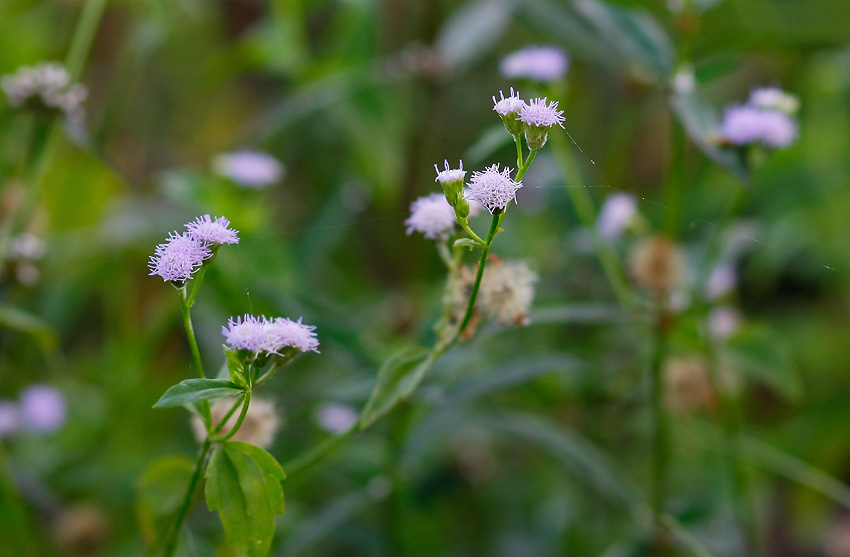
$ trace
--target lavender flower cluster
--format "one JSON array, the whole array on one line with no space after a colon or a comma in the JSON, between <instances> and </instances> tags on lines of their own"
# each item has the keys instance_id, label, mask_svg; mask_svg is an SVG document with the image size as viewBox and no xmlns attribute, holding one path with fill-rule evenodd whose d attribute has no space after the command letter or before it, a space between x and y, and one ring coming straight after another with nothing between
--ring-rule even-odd
<instances>
[{"instance_id":1,"label":"lavender flower cluster","mask_svg":"<svg viewBox=\"0 0 850 557\"><path fill-rule=\"evenodd\" d=\"M262 316L247 315L230 318L226 327L222 327L222 333L225 337L227 346L236 350L243 350L265 356L277 355L281 357L283 351L288 348L293 348L302 352L312 351L318 353L318 340L314 331L316 327L303 324L300 317L298 321L280 317L271 319Z\"/></svg>"},{"instance_id":2,"label":"lavender flower cluster","mask_svg":"<svg viewBox=\"0 0 850 557\"><path fill-rule=\"evenodd\" d=\"M777 88L761 88L753 91L746 104L736 104L727 108L724 113L720 134L724 142L738 146L760 144L770 148L783 148L788 146L796 139L798 132L797 122L792 117L799 107L799 102L795 97Z\"/></svg>"},{"instance_id":3,"label":"lavender flower cluster","mask_svg":"<svg viewBox=\"0 0 850 557\"><path fill-rule=\"evenodd\" d=\"M224 217L217 217L214 221L208 213L185 225L187 231L182 233L172 232L166 242L157 246L149 261L150 275L158 275L165 281L184 283L191 278L194 274L213 254L213 250L218 246L224 244L238 244L238 231L229 228L231 222Z\"/></svg>"},{"instance_id":4,"label":"lavender flower cluster","mask_svg":"<svg viewBox=\"0 0 850 557\"><path fill-rule=\"evenodd\" d=\"M18 69L14 74L3 76L0 85L6 95L11 106L20 107L32 101L45 108L61 111L70 119L81 119L83 110L82 103L87 96L87 89L82 84L72 83L71 77L65 68L58 62L41 62L32 67L24 66Z\"/></svg>"},{"instance_id":5,"label":"lavender flower cluster","mask_svg":"<svg viewBox=\"0 0 850 557\"><path fill-rule=\"evenodd\" d=\"M0 400L0 439L10 437L23 430L39 434L48 434L54 432L64 424L67 412L65 398L59 390L46 385L32 385L22 391L17 402L8 400Z\"/></svg>"}]
</instances>

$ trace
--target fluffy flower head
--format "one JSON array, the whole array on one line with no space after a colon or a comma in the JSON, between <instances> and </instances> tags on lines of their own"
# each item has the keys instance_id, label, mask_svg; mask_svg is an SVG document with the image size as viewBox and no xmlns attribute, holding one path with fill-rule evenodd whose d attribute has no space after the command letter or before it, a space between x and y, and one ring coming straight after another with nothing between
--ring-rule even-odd
<instances>
[{"instance_id":1,"label":"fluffy flower head","mask_svg":"<svg viewBox=\"0 0 850 557\"><path fill-rule=\"evenodd\" d=\"M212 220L210 215L206 214L185 225L190 236L202 242L215 245L226 244L234 244L238 243L238 231L229 228L230 224L229 220L222 216Z\"/></svg>"},{"instance_id":2,"label":"fluffy flower head","mask_svg":"<svg viewBox=\"0 0 850 557\"><path fill-rule=\"evenodd\" d=\"M34 385L27 388L21 393L19 403L21 423L25 428L38 433L50 433L58 429L64 424L66 416L66 406L65 399L61 392L54 388L46 385Z\"/></svg>"},{"instance_id":3,"label":"fluffy flower head","mask_svg":"<svg viewBox=\"0 0 850 557\"><path fill-rule=\"evenodd\" d=\"M448 203L444 195L435 193L417 199L410 205L411 215L404 223L407 227L407 236L415 231L423 233L426 238L434 240L448 236L453 230L455 219L455 211Z\"/></svg>"},{"instance_id":4,"label":"fluffy flower head","mask_svg":"<svg viewBox=\"0 0 850 557\"><path fill-rule=\"evenodd\" d=\"M231 153L219 154L213 161L213 168L216 173L232 180L238 185L248 188L264 188L280 180L284 172L284 167L276 158L264 152L247 150L242 150Z\"/></svg>"},{"instance_id":5,"label":"fluffy flower head","mask_svg":"<svg viewBox=\"0 0 850 557\"><path fill-rule=\"evenodd\" d=\"M507 78L526 78L543 83L555 81L561 78L567 71L569 64L569 60L566 54L559 48L552 46L527 46L506 56L500 63L500 71Z\"/></svg>"},{"instance_id":6,"label":"fluffy flower head","mask_svg":"<svg viewBox=\"0 0 850 557\"><path fill-rule=\"evenodd\" d=\"M267 448L273 443L275 435L281 424L281 421L276 412L273 402L260 398L252 398L244 420L238 432L231 438L235 441L240 441ZM217 400L211 407L211 415L215 423L220 422L236 401L232 396ZM202 421L197 417L192 417L192 425L195 436L199 443L207 437L206 429ZM228 420L222 429L223 436L229 433L237 420L238 410Z\"/></svg>"},{"instance_id":7,"label":"fluffy flower head","mask_svg":"<svg viewBox=\"0 0 850 557\"><path fill-rule=\"evenodd\" d=\"M493 110L497 112L501 116L506 116L510 114L519 114L525 103L520 97L518 92L515 92L513 88L511 88L509 97L505 98L502 91L500 91L500 100L496 100L495 96L492 97L494 104Z\"/></svg>"},{"instance_id":8,"label":"fluffy flower head","mask_svg":"<svg viewBox=\"0 0 850 557\"><path fill-rule=\"evenodd\" d=\"M189 233L179 234L173 232L166 242L157 246L154 255L150 257L149 267L151 271L148 275L157 275L162 277L164 281L184 282L192 278L194 273L212 253L208 246L203 242L193 237Z\"/></svg>"},{"instance_id":9,"label":"fluffy flower head","mask_svg":"<svg viewBox=\"0 0 850 557\"><path fill-rule=\"evenodd\" d=\"M463 169L462 159L459 163L459 169L450 169L449 163L445 159L444 164L444 170L441 172L435 163L435 168L437 175L435 181L447 184L463 180L466 173Z\"/></svg>"},{"instance_id":10,"label":"fluffy flower head","mask_svg":"<svg viewBox=\"0 0 850 557\"><path fill-rule=\"evenodd\" d=\"M522 186L522 182L517 182L510 178L512 169L506 167L500 172L498 163L486 168L484 172L474 172L466 190L464 199L477 202L488 210L491 214L498 210L504 210L511 200L515 200L516 193Z\"/></svg>"},{"instance_id":11,"label":"fluffy flower head","mask_svg":"<svg viewBox=\"0 0 850 557\"><path fill-rule=\"evenodd\" d=\"M520 113L519 120L528 125L540 128L550 128L556 124L563 128L563 123L565 119L562 115L563 111L557 110L558 105L558 101L552 101L547 104L547 98L537 98L528 103L523 106Z\"/></svg>"},{"instance_id":12,"label":"fluffy flower head","mask_svg":"<svg viewBox=\"0 0 850 557\"><path fill-rule=\"evenodd\" d=\"M265 327L266 339L263 346L264 350L270 353L277 353L288 347L293 347L303 352L312 351L318 353L318 340L314 331L317 327L302 324L302 317L297 322L286 318L278 317L272 321L266 322Z\"/></svg>"},{"instance_id":13,"label":"fluffy flower head","mask_svg":"<svg viewBox=\"0 0 850 557\"><path fill-rule=\"evenodd\" d=\"M268 335L267 330L268 320L264 317L258 317L247 314L234 318L229 318L227 327L222 327L222 333L225 337L227 346L239 350L245 350L253 352L259 351L266 343Z\"/></svg>"},{"instance_id":14,"label":"fluffy flower head","mask_svg":"<svg viewBox=\"0 0 850 557\"><path fill-rule=\"evenodd\" d=\"M721 126L721 135L729 142L735 145L746 145L760 142L769 147L780 148L790 145L797 136L797 126L793 119L786 114L775 110L765 110L749 105L736 105L726 109Z\"/></svg>"}]
</instances>

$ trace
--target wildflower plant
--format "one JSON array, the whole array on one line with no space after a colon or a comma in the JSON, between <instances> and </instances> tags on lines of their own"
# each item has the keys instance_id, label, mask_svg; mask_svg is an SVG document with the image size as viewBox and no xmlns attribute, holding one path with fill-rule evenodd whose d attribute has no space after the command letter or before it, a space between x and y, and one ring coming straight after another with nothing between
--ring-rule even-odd
<instances>
[{"instance_id":1,"label":"wildflower plant","mask_svg":"<svg viewBox=\"0 0 850 557\"><path fill-rule=\"evenodd\" d=\"M184 497L160 543L164 555L173 555L176 549L179 531L188 512L200 478L205 476L205 495L209 509L218 511L229 542L248 555L267 555L270 549L275 527L274 516L284 512L282 481L285 475L280 465L265 449L273 440L280 421L270 400L252 399L254 391L272 377L277 370L302 352L319 351L314 327L283 317L272 318L247 314L231 318L223 328L225 365L218 377L212 378L205 374L191 320L191 311L206 271L223 245L239 243L238 233L226 218L204 215L185 225L183 233L173 232L165 242L157 247L149 263L150 273L172 284L180 294L184 325L190 345L197 378L187 379L168 389L154 406L160 408L183 406L193 415L192 424L201 447Z\"/></svg>"}]
</instances>

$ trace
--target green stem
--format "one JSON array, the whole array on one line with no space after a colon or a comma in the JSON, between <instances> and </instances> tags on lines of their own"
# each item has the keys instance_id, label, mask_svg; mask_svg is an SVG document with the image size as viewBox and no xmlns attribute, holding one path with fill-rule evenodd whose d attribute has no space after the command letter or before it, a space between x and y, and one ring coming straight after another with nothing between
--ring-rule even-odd
<instances>
[{"instance_id":1,"label":"green stem","mask_svg":"<svg viewBox=\"0 0 850 557\"><path fill-rule=\"evenodd\" d=\"M209 439L212 442L217 443L221 443L226 441L233 437L240 429L244 421L250 404L251 396L251 391L246 391L244 394L243 406L240 414L232 429L226 434L222 436L216 436Z\"/></svg>"},{"instance_id":2,"label":"green stem","mask_svg":"<svg viewBox=\"0 0 850 557\"><path fill-rule=\"evenodd\" d=\"M274 360L270 368L252 384L252 387L257 387L261 385L265 382L279 369L280 365ZM292 359L288 359L285 363L288 363Z\"/></svg>"},{"instance_id":3,"label":"green stem","mask_svg":"<svg viewBox=\"0 0 850 557\"><path fill-rule=\"evenodd\" d=\"M657 313L654 331L655 343L651 366L651 410L654 429L652 446L653 458L651 493L650 501L653 515L654 533L653 537L654 555L663 555L667 553L668 546L663 519L665 512L666 487L668 470L669 436L667 419L664 402L663 366L667 351L667 320L666 311L660 299L656 303Z\"/></svg>"},{"instance_id":4,"label":"green stem","mask_svg":"<svg viewBox=\"0 0 850 557\"><path fill-rule=\"evenodd\" d=\"M194 276L192 280L192 288L187 301L188 308L193 307L202 282L209 266L207 261L207 264L202 265Z\"/></svg>"},{"instance_id":5,"label":"green stem","mask_svg":"<svg viewBox=\"0 0 850 557\"><path fill-rule=\"evenodd\" d=\"M464 317L452 341L456 340L461 335L471 319L480 285L486 265L490 247L497 232L500 224L504 216L504 211L493 214L491 225L485 244L482 248L482 252L478 268Z\"/></svg>"},{"instance_id":6,"label":"green stem","mask_svg":"<svg viewBox=\"0 0 850 557\"><path fill-rule=\"evenodd\" d=\"M479 245L484 246L485 242L470 228L467 221L458 221L460 225L470 236L474 241L476 241Z\"/></svg>"},{"instance_id":7,"label":"green stem","mask_svg":"<svg viewBox=\"0 0 850 557\"><path fill-rule=\"evenodd\" d=\"M590 235L598 258L604 273L623 309L630 309L635 306L636 298L625 277L616 252L610 245L602 240L595 227L596 213L593 202L582 182L581 177L571 155L566 141L561 134L553 134L550 140L559 166L566 184L566 188L581 223Z\"/></svg>"},{"instance_id":8,"label":"green stem","mask_svg":"<svg viewBox=\"0 0 850 557\"><path fill-rule=\"evenodd\" d=\"M182 504L179 510L173 525L166 540L165 548L163 553L164 557L169 557L173 556L176 549L180 529L190 507L195 490L202 473L205 461L211 445L211 441L208 437L200 448L193 475L191 479Z\"/></svg>"},{"instance_id":9,"label":"green stem","mask_svg":"<svg viewBox=\"0 0 850 557\"><path fill-rule=\"evenodd\" d=\"M530 166L536 156L537 151L531 151L529 154L525 164L519 167L515 180L516 182L520 181Z\"/></svg>"},{"instance_id":10,"label":"green stem","mask_svg":"<svg viewBox=\"0 0 850 557\"><path fill-rule=\"evenodd\" d=\"M523 167L523 156L521 144L521 134L517 134L512 137L514 137L517 150L517 168L519 169Z\"/></svg>"},{"instance_id":11,"label":"green stem","mask_svg":"<svg viewBox=\"0 0 850 557\"><path fill-rule=\"evenodd\" d=\"M236 410L244 400L245 394L243 393L238 397L236 401L231 407L221 420L214 428L211 432L212 435L216 435L219 434L225 425Z\"/></svg>"},{"instance_id":12,"label":"green stem","mask_svg":"<svg viewBox=\"0 0 850 557\"><path fill-rule=\"evenodd\" d=\"M181 307L184 327L186 332L195 367L199 378L205 378L202 362L191 319L190 310L191 305L187 296L186 284L180 290ZM208 431L212 424L210 405L209 400L205 400L200 403L200 410Z\"/></svg>"},{"instance_id":13,"label":"green stem","mask_svg":"<svg viewBox=\"0 0 850 557\"><path fill-rule=\"evenodd\" d=\"M87 0L77 23L66 58L65 65L73 81L77 81L80 77L95 37L107 0Z\"/></svg>"}]
</instances>

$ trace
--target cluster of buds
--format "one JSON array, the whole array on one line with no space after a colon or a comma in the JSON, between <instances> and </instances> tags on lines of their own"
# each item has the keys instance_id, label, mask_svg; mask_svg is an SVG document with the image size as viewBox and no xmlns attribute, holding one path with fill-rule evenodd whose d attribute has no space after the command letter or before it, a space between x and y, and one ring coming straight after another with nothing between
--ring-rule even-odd
<instances>
[{"instance_id":1,"label":"cluster of buds","mask_svg":"<svg viewBox=\"0 0 850 557\"><path fill-rule=\"evenodd\" d=\"M87 96L87 89L82 84L72 83L71 76L61 64L54 62L43 62L31 67L25 66L18 69L14 74L3 76L0 85L7 97L10 105L14 107L30 107L37 110L62 113L68 118L74 120L81 120L83 115L82 103Z\"/></svg>"}]
</instances>

